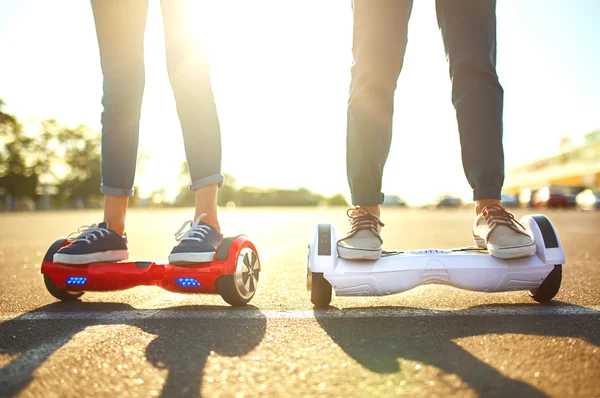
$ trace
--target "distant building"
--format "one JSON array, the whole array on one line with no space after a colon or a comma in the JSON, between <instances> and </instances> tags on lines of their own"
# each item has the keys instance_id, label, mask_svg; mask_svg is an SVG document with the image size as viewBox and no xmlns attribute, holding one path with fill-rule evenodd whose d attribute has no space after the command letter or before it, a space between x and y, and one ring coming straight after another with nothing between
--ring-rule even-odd
<instances>
[{"instance_id":1,"label":"distant building","mask_svg":"<svg viewBox=\"0 0 600 398\"><path fill-rule=\"evenodd\" d=\"M560 186L577 187L600 188L600 129L586 134L583 146L571 147L569 140L561 140L561 153L516 167L507 171L504 187L504 192L512 194L519 194L524 190L534 191L546 186Z\"/></svg>"}]
</instances>

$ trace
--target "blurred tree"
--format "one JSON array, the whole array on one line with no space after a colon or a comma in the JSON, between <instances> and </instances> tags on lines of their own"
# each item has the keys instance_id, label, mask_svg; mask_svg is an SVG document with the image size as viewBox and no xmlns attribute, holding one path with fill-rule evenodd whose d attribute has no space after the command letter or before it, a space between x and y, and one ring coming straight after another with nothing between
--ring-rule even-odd
<instances>
[{"instance_id":1,"label":"blurred tree","mask_svg":"<svg viewBox=\"0 0 600 398\"><path fill-rule=\"evenodd\" d=\"M231 202L237 204L238 199L236 186L237 182L236 178L228 174L223 173L224 177L224 182L223 186L219 189L218 198L218 206L225 206Z\"/></svg>"},{"instance_id":2,"label":"blurred tree","mask_svg":"<svg viewBox=\"0 0 600 398\"><path fill-rule=\"evenodd\" d=\"M4 101L0 100L0 187L3 194L8 203L9 207L16 208L18 200L28 198L35 202L37 199L36 189L38 184L38 177L36 174L29 155L34 151L34 142L32 138L24 135L22 126L14 116L3 112Z\"/></svg>"},{"instance_id":3,"label":"blurred tree","mask_svg":"<svg viewBox=\"0 0 600 398\"><path fill-rule=\"evenodd\" d=\"M46 121L43 134L47 143L56 141L59 150L53 153L61 153L63 164L56 167L65 167L67 172L58 185L59 195L66 200L83 203L85 207L95 207L101 203L102 195L100 191L101 175L100 134L84 126L73 129L60 126L53 121ZM50 161L43 162L43 164L52 163L52 154L44 153ZM52 148L55 145L47 145Z\"/></svg>"},{"instance_id":4,"label":"blurred tree","mask_svg":"<svg viewBox=\"0 0 600 398\"><path fill-rule=\"evenodd\" d=\"M34 203L43 203L47 206L76 206L95 207L101 204L102 196L100 192L101 178L101 157L100 152L101 134L83 125L74 128L70 128L60 124L54 119L46 119L42 121L36 134L29 135L25 133L23 127L13 115L3 112L4 101L0 100L0 198L14 208L20 200L28 199ZM138 161L138 171L149 157L141 152ZM37 201L42 194L46 197L45 201ZM137 197L131 200L135 204Z\"/></svg>"},{"instance_id":5,"label":"blurred tree","mask_svg":"<svg viewBox=\"0 0 600 398\"><path fill-rule=\"evenodd\" d=\"M165 200L167 196L166 188L162 187L161 188L155 189L152 193L150 197L150 201L149 203L150 207L159 208L163 207L167 204Z\"/></svg>"},{"instance_id":6,"label":"blurred tree","mask_svg":"<svg viewBox=\"0 0 600 398\"><path fill-rule=\"evenodd\" d=\"M180 170L179 182L181 186L180 192L175 201L175 205L180 206L194 206L195 202L194 193L189 188L190 177L187 162L182 162ZM232 202L237 204L237 191L236 186L237 182L236 178L223 172L224 178L224 185L219 189L218 196L218 206L224 206L228 204L226 203Z\"/></svg>"},{"instance_id":7,"label":"blurred tree","mask_svg":"<svg viewBox=\"0 0 600 398\"><path fill-rule=\"evenodd\" d=\"M330 206L343 206L348 207L349 205L345 197L341 194L337 194L327 199L327 204Z\"/></svg>"},{"instance_id":8,"label":"blurred tree","mask_svg":"<svg viewBox=\"0 0 600 398\"><path fill-rule=\"evenodd\" d=\"M182 162L180 167L179 178L179 184L181 188L179 193L175 200L175 206L194 206L195 201L194 194L189 188L189 175L187 162Z\"/></svg>"},{"instance_id":9,"label":"blurred tree","mask_svg":"<svg viewBox=\"0 0 600 398\"><path fill-rule=\"evenodd\" d=\"M324 197L305 188L300 188L296 190L271 189L267 190L251 187L245 187L236 192L237 198L236 204L243 206L315 206L324 201Z\"/></svg>"},{"instance_id":10,"label":"blurred tree","mask_svg":"<svg viewBox=\"0 0 600 398\"><path fill-rule=\"evenodd\" d=\"M131 207L136 207L140 206L139 186L134 186L134 195L129 198L129 202L128 206Z\"/></svg>"}]
</instances>

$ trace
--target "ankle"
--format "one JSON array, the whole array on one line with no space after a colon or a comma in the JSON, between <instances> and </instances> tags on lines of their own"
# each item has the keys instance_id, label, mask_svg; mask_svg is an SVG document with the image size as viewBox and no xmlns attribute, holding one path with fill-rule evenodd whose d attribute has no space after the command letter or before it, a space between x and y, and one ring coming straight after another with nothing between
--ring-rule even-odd
<instances>
[{"instance_id":1,"label":"ankle","mask_svg":"<svg viewBox=\"0 0 600 398\"><path fill-rule=\"evenodd\" d=\"M105 195L104 200L104 221L108 223L108 227L121 235L124 234L126 214L129 197L127 196L117 196Z\"/></svg>"},{"instance_id":2,"label":"ankle","mask_svg":"<svg viewBox=\"0 0 600 398\"><path fill-rule=\"evenodd\" d=\"M114 231L123 237L125 228L124 224L114 223L114 224L107 220L103 220L106 221L108 224L109 229L113 230Z\"/></svg>"},{"instance_id":3,"label":"ankle","mask_svg":"<svg viewBox=\"0 0 600 398\"><path fill-rule=\"evenodd\" d=\"M202 219L203 222L209 225L214 228L218 231L220 232L221 230L220 225L218 219L218 218L215 213L214 215L205 215ZM203 213L199 213L201 214L197 214L194 216L194 220L198 219Z\"/></svg>"},{"instance_id":4,"label":"ankle","mask_svg":"<svg viewBox=\"0 0 600 398\"><path fill-rule=\"evenodd\" d=\"M475 208L476 214L480 214L483 210L486 207L492 205L497 205L502 206L502 204L500 200L496 199L480 199L482 200L477 200L475 204Z\"/></svg>"},{"instance_id":5,"label":"ankle","mask_svg":"<svg viewBox=\"0 0 600 398\"><path fill-rule=\"evenodd\" d=\"M212 184L198 189L194 191L195 199L195 212L194 221L203 214L207 214L203 217L202 221L216 229L220 232L220 227L217 215L218 208L217 204L218 192L218 184Z\"/></svg>"},{"instance_id":6,"label":"ankle","mask_svg":"<svg viewBox=\"0 0 600 398\"><path fill-rule=\"evenodd\" d=\"M361 208L378 217L379 219L380 215L380 208L377 204L377 206L360 206Z\"/></svg>"}]
</instances>

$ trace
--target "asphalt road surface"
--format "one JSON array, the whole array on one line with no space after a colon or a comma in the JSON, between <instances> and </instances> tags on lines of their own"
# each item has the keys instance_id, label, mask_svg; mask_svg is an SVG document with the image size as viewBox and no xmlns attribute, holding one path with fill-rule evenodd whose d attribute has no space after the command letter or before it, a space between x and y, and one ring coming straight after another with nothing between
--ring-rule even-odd
<instances>
[{"instance_id":1,"label":"asphalt road surface","mask_svg":"<svg viewBox=\"0 0 600 398\"><path fill-rule=\"evenodd\" d=\"M566 252L562 289L550 305L538 305L524 292L485 294L434 285L423 286L401 294L378 298L334 298L328 310L313 311L306 288L306 249L316 221L331 220L341 232L345 229L345 209L268 209L223 210L220 214L225 235L247 234L257 246L263 264L257 294L247 308L231 309L219 296L174 294L155 287L140 287L121 292L86 293L78 303L59 303L46 292L40 272L41 259L50 243L83 225L100 221L100 211L0 214L0 396L84 397L215 396L406 396L592 397L600 395L600 214L574 211L547 212L558 230ZM468 210L417 210L385 209L384 246L390 249L446 248L471 245L470 228L474 214ZM190 209L169 210L132 210L127 217L131 259L165 261L174 243L173 234L192 214Z\"/></svg>"}]
</instances>

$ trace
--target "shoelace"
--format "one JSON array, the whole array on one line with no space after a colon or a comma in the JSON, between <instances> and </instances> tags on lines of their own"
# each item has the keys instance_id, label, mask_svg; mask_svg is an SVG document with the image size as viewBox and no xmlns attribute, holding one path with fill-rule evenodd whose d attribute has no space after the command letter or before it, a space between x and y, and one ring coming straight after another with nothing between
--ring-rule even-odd
<instances>
[{"instance_id":1,"label":"shoelace","mask_svg":"<svg viewBox=\"0 0 600 398\"><path fill-rule=\"evenodd\" d=\"M490 232L498 225L506 226L515 231L519 233L527 235L523 226L516 220L515 220L514 216L501 206L496 204L494 204L485 207L482 211L482 215L487 221L490 226ZM517 225L521 227L523 229L519 229Z\"/></svg>"},{"instance_id":2,"label":"shoelace","mask_svg":"<svg viewBox=\"0 0 600 398\"><path fill-rule=\"evenodd\" d=\"M372 231L379 239L380 237L378 231L379 226L383 227L384 225L378 217L359 206L356 206L347 210L347 215L350 219L350 229L348 232L346 237L350 237L357 233L358 231L368 229Z\"/></svg>"},{"instance_id":3,"label":"shoelace","mask_svg":"<svg viewBox=\"0 0 600 398\"><path fill-rule=\"evenodd\" d=\"M183 240L194 240L200 242L207 236L210 226L206 225L199 225L200 221L206 216L206 213L202 213L195 221L190 220L185 222L182 226L175 234L175 239L179 242ZM182 231L189 225L190 229L185 232Z\"/></svg>"},{"instance_id":4,"label":"shoelace","mask_svg":"<svg viewBox=\"0 0 600 398\"><path fill-rule=\"evenodd\" d=\"M96 235L97 232L100 236L100 237L104 237L104 234L109 235L111 234L111 231L106 228L100 228L97 224L93 224L89 226L84 226L80 227L77 231L72 233L68 235L67 239L71 242L76 241L84 241L90 244L92 243L90 239L93 238L95 242L99 239Z\"/></svg>"}]
</instances>

